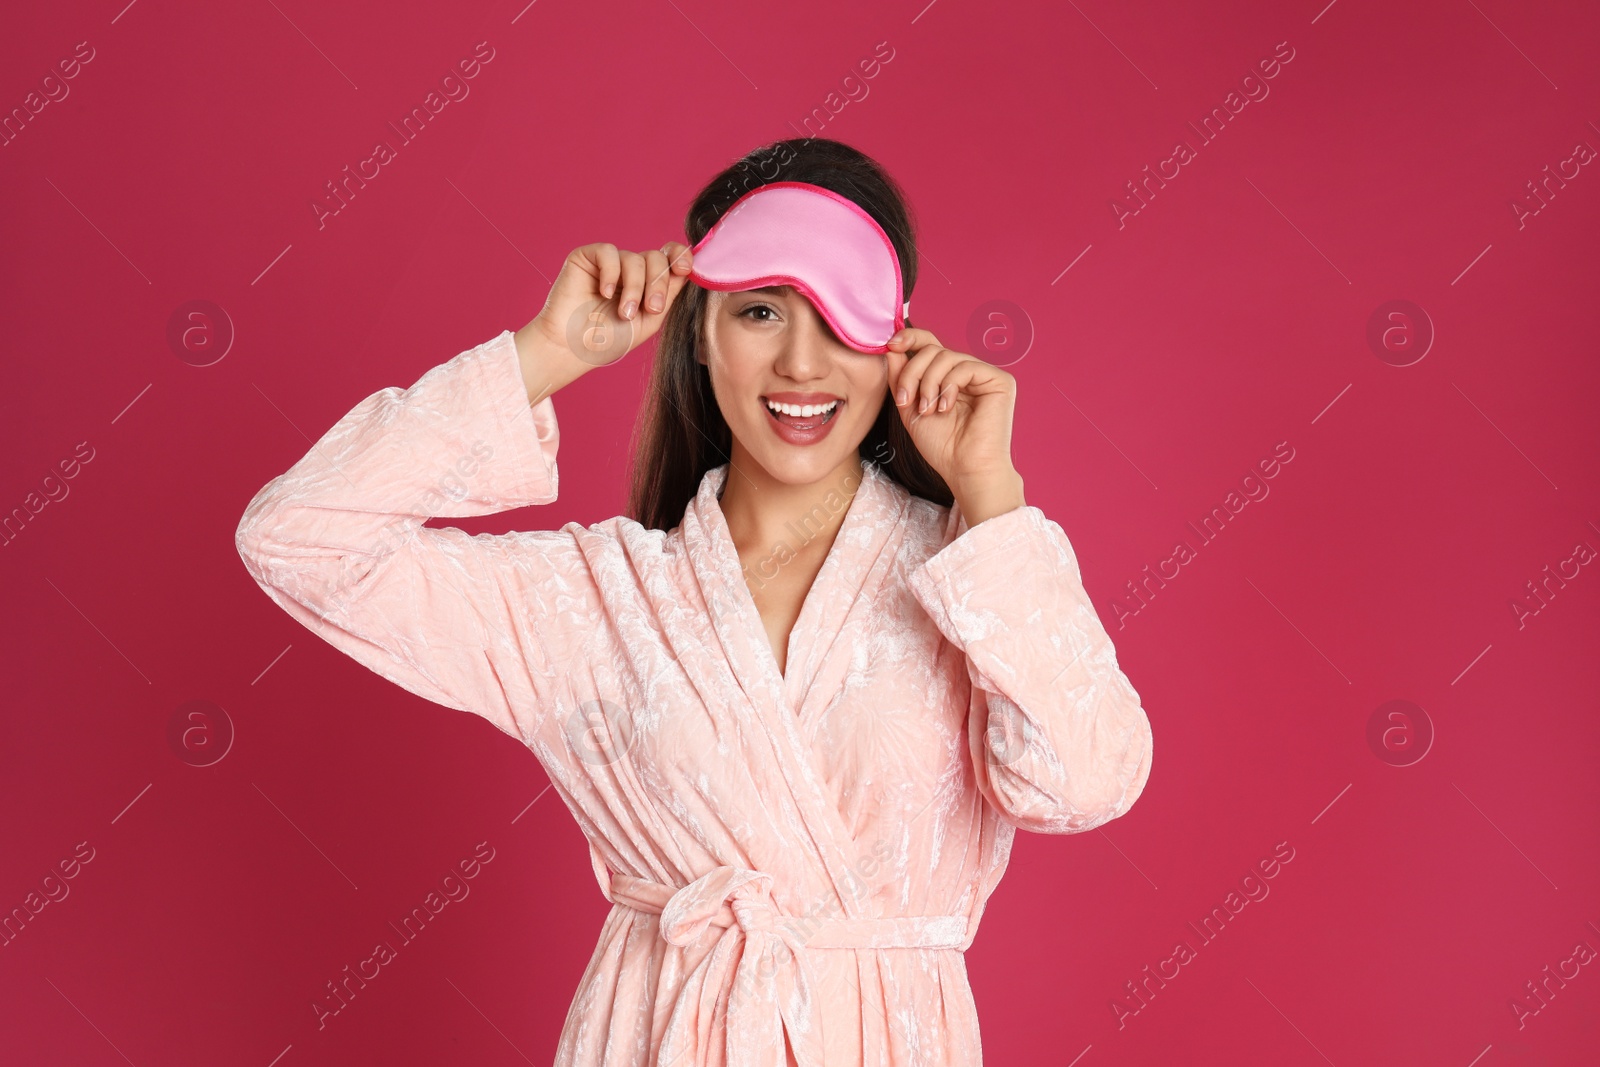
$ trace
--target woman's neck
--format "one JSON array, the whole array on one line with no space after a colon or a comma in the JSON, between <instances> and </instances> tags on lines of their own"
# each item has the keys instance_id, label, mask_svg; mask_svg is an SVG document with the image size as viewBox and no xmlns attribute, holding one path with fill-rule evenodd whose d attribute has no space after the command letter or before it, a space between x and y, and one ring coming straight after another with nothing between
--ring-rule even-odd
<instances>
[{"instance_id":1,"label":"woman's neck","mask_svg":"<svg viewBox=\"0 0 1600 1067\"><path fill-rule=\"evenodd\" d=\"M792 485L774 479L736 444L719 502L731 537L741 557L771 552L785 546L796 555L825 554L836 536L865 474L859 455L851 455L833 471L816 482Z\"/></svg>"}]
</instances>

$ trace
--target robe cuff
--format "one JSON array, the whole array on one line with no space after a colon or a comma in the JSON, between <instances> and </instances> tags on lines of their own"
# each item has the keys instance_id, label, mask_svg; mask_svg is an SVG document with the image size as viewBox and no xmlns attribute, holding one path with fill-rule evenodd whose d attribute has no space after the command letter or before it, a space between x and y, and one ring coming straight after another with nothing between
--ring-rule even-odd
<instances>
[{"instance_id":1,"label":"robe cuff","mask_svg":"<svg viewBox=\"0 0 1600 1067\"><path fill-rule=\"evenodd\" d=\"M908 575L911 591L947 639L962 651L975 692L968 736L980 789L1011 826L1039 833L1074 833L1092 829L1125 812L1142 792L1150 768L1151 731L1138 697L1117 663L1115 650L1085 591L1075 556L1064 531L1035 507L1025 505L986 520L961 533Z\"/></svg>"},{"instance_id":2,"label":"robe cuff","mask_svg":"<svg viewBox=\"0 0 1600 1067\"><path fill-rule=\"evenodd\" d=\"M472 378L467 395L487 398L498 433L494 445L503 442L510 452L506 461L489 466L490 494L507 500L536 504L554 502L558 495L558 472L556 461L560 433L552 397L547 395L536 404L530 405L513 332L509 328L471 352L476 356L462 372Z\"/></svg>"},{"instance_id":3,"label":"robe cuff","mask_svg":"<svg viewBox=\"0 0 1600 1067\"><path fill-rule=\"evenodd\" d=\"M1036 506L1022 505L968 528L961 516L958 536L908 574L908 581L913 594L938 628L964 651L968 643L999 633L1015 620L1014 608L1027 601L1026 591L1040 579L1040 569L1058 565L1057 549L1063 549L1074 580L1080 576L1066 534Z\"/></svg>"}]
</instances>

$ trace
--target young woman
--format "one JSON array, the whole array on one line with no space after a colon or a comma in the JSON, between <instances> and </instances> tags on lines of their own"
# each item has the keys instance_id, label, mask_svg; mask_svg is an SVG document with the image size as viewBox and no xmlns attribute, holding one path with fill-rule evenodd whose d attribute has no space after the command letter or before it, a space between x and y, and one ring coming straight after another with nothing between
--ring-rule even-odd
<instances>
[{"instance_id":1,"label":"young woman","mask_svg":"<svg viewBox=\"0 0 1600 1067\"><path fill-rule=\"evenodd\" d=\"M601 242L571 252L537 317L433 368L408 389L386 388L366 398L248 505L236 537L246 567L278 605L354 659L425 699L482 716L532 749L588 839L599 890L613 904L560 1036L557 1067L969 1066L982 1062L978 1019L963 960L1019 829L1060 835L1090 830L1128 811L1151 770L1151 726L1084 589L1067 535L1025 497L1009 451L1016 379L905 322L918 268L909 214L898 188L873 160L838 142L810 138L769 145L716 177L690 207L685 244L635 254ZM631 517L495 536L422 526L431 517L476 516L558 499L556 390L660 333L633 474Z\"/></svg>"}]
</instances>

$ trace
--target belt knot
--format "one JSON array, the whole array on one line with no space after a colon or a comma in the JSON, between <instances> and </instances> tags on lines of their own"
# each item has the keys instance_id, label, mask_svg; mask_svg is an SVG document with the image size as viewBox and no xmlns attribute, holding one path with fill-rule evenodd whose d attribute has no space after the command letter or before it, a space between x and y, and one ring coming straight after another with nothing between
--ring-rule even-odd
<instances>
[{"instance_id":1,"label":"belt knot","mask_svg":"<svg viewBox=\"0 0 1600 1067\"><path fill-rule=\"evenodd\" d=\"M662 909L661 934L668 942L681 946L692 945L719 916L730 917L747 934L772 931L777 925L778 913L771 897L773 877L769 873L731 866L719 866L673 893Z\"/></svg>"},{"instance_id":2,"label":"belt knot","mask_svg":"<svg viewBox=\"0 0 1600 1067\"><path fill-rule=\"evenodd\" d=\"M611 899L619 905L659 915L659 936L676 947L694 946L713 925L720 928L715 939L683 976L674 1001L659 1003L651 1031L661 1039L656 1062L669 1067L706 1067L710 1053L708 1033L718 1020L718 1003L726 995L723 1029L727 1067L785 1067L785 1034L801 1067L823 1067L825 1011L817 999L820 989L808 963L809 949L943 948L963 950L968 938L968 919L961 915L891 917L887 918L799 917L780 912L772 896L774 880L770 873L722 864L677 889L645 879L607 872Z\"/></svg>"}]
</instances>

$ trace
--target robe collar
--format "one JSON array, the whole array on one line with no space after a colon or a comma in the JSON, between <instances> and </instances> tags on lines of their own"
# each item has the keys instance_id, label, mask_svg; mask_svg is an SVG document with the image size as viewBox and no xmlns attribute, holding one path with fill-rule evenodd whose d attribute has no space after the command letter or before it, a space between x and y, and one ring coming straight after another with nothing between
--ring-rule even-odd
<instances>
[{"instance_id":1,"label":"robe collar","mask_svg":"<svg viewBox=\"0 0 1600 1067\"><path fill-rule=\"evenodd\" d=\"M825 863L840 890L845 914L855 913L854 898L842 886L856 862L856 844L809 746L814 722L843 689L862 641L854 647L836 647L846 627L858 635L868 632L874 594L893 571L911 514L913 495L871 463L863 463L863 476L790 634L785 673L779 670L718 499L731 470L727 462L706 472L683 517L682 532L689 562L706 603L710 623L738 682L768 736L787 785L810 826ZM796 527L794 547L803 539L804 531Z\"/></svg>"},{"instance_id":2,"label":"robe collar","mask_svg":"<svg viewBox=\"0 0 1600 1067\"><path fill-rule=\"evenodd\" d=\"M900 542L911 494L872 463L863 463L863 477L848 505L835 495L822 503L822 507L848 507L841 525L790 634L785 671L779 672L719 500L732 468L725 463L706 472L689 507L703 536L708 563L727 600L712 607L729 622L749 624L739 636L752 638L754 647L747 654L761 662L757 674L784 697L783 702L796 714L843 623L852 605L866 591L861 586L888 542ZM776 545L765 561L752 564L751 575L758 580L776 573L788 555ZM809 534L797 524L790 524L786 548L797 551Z\"/></svg>"}]
</instances>

